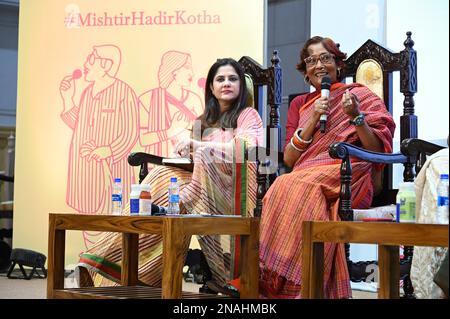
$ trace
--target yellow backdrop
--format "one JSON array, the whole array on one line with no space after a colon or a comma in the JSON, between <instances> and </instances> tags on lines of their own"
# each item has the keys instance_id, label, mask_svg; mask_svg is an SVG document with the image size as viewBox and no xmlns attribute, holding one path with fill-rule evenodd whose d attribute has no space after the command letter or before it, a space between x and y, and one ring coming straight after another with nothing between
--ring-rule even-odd
<instances>
[{"instance_id":1,"label":"yellow backdrop","mask_svg":"<svg viewBox=\"0 0 450 319\"><path fill-rule=\"evenodd\" d=\"M48 217L49 212L80 212L68 204L67 193L78 196L77 189L69 190L69 160L73 139L74 131L61 115L63 108L63 93L67 86L63 79L76 86L73 98L75 105L81 104L82 94L89 84L89 77L94 73L89 68L99 57L104 64L111 58L119 71L113 76L127 84L129 89L138 97L152 89L160 87L164 73L159 72L163 64L169 71L173 63L184 63L188 73L184 89L203 100L203 85L209 67L218 57L231 57L238 59L245 54L263 63L264 17L265 1L261 0L193 0L150 1L132 0L79 0L75 1L47 0L20 0L18 99L17 112L17 135L15 172L13 246L36 250L47 255ZM68 232L66 243L66 264L76 264L78 254L87 247L81 232ZM101 50L93 51L93 47L103 45L120 52L120 62ZM145 148L138 141L129 147L136 152ZM174 51L181 52L181 58L175 54L172 58L162 60ZM203 107L202 103L193 106L196 114ZM66 104L66 111L73 106ZM183 56L191 56L184 62ZM106 207L97 213L105 213Z\"/></svg>"}]
</instances>

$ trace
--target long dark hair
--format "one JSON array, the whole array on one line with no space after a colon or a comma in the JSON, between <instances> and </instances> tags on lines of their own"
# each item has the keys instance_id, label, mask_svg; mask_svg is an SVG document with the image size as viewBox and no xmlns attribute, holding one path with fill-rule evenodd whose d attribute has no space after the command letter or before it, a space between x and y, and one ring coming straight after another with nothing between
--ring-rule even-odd
<instances>
[{"instance_id":1,"label":"long dark hair","mask_svg":"<svg viewBox=\"0 0 450 319\"><path fill-rule=\"evenodd\" d=\"M247 90L244 72L240 64L231 58L224 58L222 59L218 59L211 67L208 73L205 88L205 111L200 117L201 121L202 131L207 128L211 127L232 128L237 128L237 120L242 110L248 106L247 104L248 90ZM220 106L218 101L214 95L213 95L211 87L215 76L219 68L230 64L234 69L239 77L240 83L239 95L234 102L231 108L220 115Z\"/></svg>"},{"instance_id":2,"label":"long dark hair","mask_svg":"<svg viewBox=\"0 0 450 319\"><path fill-rule=\"evenodd\" d=\"M306 75L306 64L304 60L310 55L308 51L309 46L313 44L320 43L323 45L326 50L334 55L335 62L337 67L341 70L337 76L338 81L341 81L343 79L345 66L344 60L347 58L347 54L341 51L336 43L330 38L324 38L320 36L315 36L306 41L300 53L300 61L296 67L302 74Z\"/></svg>"}]
</instances>

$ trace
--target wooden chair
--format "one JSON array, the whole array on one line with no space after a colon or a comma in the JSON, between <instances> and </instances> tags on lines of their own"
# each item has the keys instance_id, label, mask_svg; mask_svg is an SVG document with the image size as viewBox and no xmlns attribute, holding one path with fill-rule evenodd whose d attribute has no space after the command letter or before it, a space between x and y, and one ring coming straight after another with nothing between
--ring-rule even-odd
<instances>
[{"instance_id":1,"label":"wooden chair","mask_svg":"<svg viewBox=\"0 0 450 319\"><path fill-rule=\"evenodd\" d=\"M279 117L279 108L282 98L282 71L277 50L275 50L271 59L271 66L265 68L250 57L244 56L238 61L242 66L246 75L250 77L253 83L253 97L254 105L265 122L263 110L269 106L268 114L269 119L266 126L266 145L247 150L246 159L250 161L256 161L257 167L257 185L256 207L254 213L254 217L260 217L262 209L262 200L268 188L275 179L283 162L281 148ZM129 164L133 166L140 166L139 183L148 175L148 164L162 165L161 158L142 152L137 152L129 155L128 160ZM211 292L211 287L201 287L201 292ZM217 292L214 286L212 290Z\"/></svg>"},{"instance_id":2,"label":"wooden chair","mask_svg":"<svg viewBox=\"0 0 450 319\"><path fill-rule=\"evenodd\" d=\"M269 120L266 126L266 146L260 147L249 150L246 155L248 160L256 160L258 165L257 176L258 187L257 190L257 203L254 216L259 218L262 208L262 199L271 184L278 174L278 168L282 163L281 140L279 118L279 108L281 104L282 96L282 71L277 50L274 50L271 60L271 67L265 68L249 56L244 56L238 61L242 66L246 75L250 76L253 82L254 106L262 117L264 108L269 107ZM163 165L159 158L143 152L136 152L129 155L128 162L131 166L140 166L139 183L148 175L148 164ZM264 102L264 89L267 89L266 96L267 96Z\"/></svg>"},{"instance_id":3,"label":"wooden chair","mask_svg":"<svg viewBox=\"0 0 450 319\"><path fill-rule=\"evenodd\" d=\"M353 212L351 198L351 190L352 170L350 157L354 157L374 163L382 163L387 164L382 176L381 191L373 198L372 207L394 204L397 190L392 188L392 164L401 162L404 166L403 178L405 182L413 181L415 176L413 169L415 165L417 171L423 163L426 155L435 152L443 147L422 141L415 140L417 136L417 117L414 113L414 95L417 91L417 57L416 52L413 48L414 42L411 38L411 32L406 32L407 37L404 43L405 49L397 53L392 52L369 39L353 54L346 61L346 77L352 77L355 82L360 82L366 78L379 81L368 81L367 85L384 100L388 110L392 113L393 103L392 76L393 72L400 72L400 92L404 94L403 114L400 118L400 141L402 141L402 153L386 154L371 152L347 143L336 143L330 146L329 154L333 158L342 159L341 172L341 185L339 214L342 221L353 221ZM364 280L371 274L369 265L378 263L375 261L364 261L355 263L350 260L349 244L346 244L346 254L351 281L358 282ZM413 288L409 277L409 273L412 259L413 247L404 247L404 256L400 262L401 277L406 298L413 298ZM364 70L371 76L364 75Z\"/></svg>"}]
</instances>

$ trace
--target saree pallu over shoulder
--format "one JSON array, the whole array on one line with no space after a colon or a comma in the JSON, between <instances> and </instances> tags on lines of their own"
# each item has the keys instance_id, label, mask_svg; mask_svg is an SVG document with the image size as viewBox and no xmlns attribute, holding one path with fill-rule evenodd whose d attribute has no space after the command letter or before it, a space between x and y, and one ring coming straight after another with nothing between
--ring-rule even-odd
<instances>
[{"instance_id":1,"label":"saree pallu over shoulder","mask_svg":"<svg viewBox=\"0 0 450 319\"><path fill-rule=\"evenodd\" d=\"M282 175L277 178L264 197L260 233L260 260L261 270L260 291L263 296L271 298L301 298L302 242L302 222L309 220L339 220L337 212L340 189L340 162L331 158L328 153L329 145L336 142L360 143L355 127L349 123L349 118L342 110L342 95L347 89L358 97L360 104L360 111L366 114L366 121L383 145L386 152L392 151L392 138L395 125L382 100L363 85L353 84L339 86L330 93L330 111L328 115L326 133L321 133L317 125L312 137L312 142L295 164L292 173ZM324 249L325 266L324 271L324 292L326 298L351 298L351 293L344 248L341 244L326 243ZM352 161L353 174L352 179L352 197L355 207L364 208L369 206L372 200L373 188L370 179L372 164L361 161ZM313 113L313 102L299 108L300 112L298 127L304 127Z\"/></svg>"},{"instance_id":2,"label":"saree pallu over shoulder","mask_svg":"<svg viewBox=\"0 0 450 319\"><path fill-rule=\"evenodd\" d=\"M194 169L192 173L175 168L164 166L158 166L149 173L142 183L151 184L152 198L155 204L167 206L167 188L170 177L176 176L180 184L180 197L182 205L182 213L198 214L202 213L251 215L255 206L256 198L256 165L245 161L245 154L247 147L255 145L262 139L262 121L257 112L250 109L244 109L238 119L238 128L232 133L219 130L209 136L208 142L228 143L226 148L207 146L199 148L194 154ZM80 265L88 268L95 275L94 282L99 285L105 285L112 284L108 280L118 283L120 279L121 243L121 235L116 233L106 233L94 247L83 254L80 260ZM219 284L223 284L234 277L238 272L237 264L240 250L239 239L229 236L198 236L197 238L213 275L213 279ZM162 263L162 243L161 236L153 235L139 235L139 280L148 285L157 286L161 285ZM230 151L232 159L224 154L226 150ZM129 204L124 211L129 213ZM186 252L189 244L187 241Z\"/></svg>"},{"instance_id":3,"label":"saree pallu over shoulder","mask_svg":"<svg viewBox=\"0 0 450 319\"><path fill-rule=\"evenodd\" d=\"M383 101L366 87L360 84L355 83L338 87L331 91L329 99L330 103L330 111L327 118L327 127L325 133L321 133L317 126L312 137L312 143L301 155L295 165L294 169L319 165L336 164L341 162L330 157L328 153L329 146L333 143L338 142L345 142L359 145L359 139L354 126L349 123L349 118L342 110L342 96L347 89L358 97L360 104L360 112L364 113L366 122L371 128L374 133L380 140L386 153L392 152L392 138L395 128L395 124L391 115L387 110ZM298 127L304 127L309 119L312 115L313 109L312 103L308 101L309 106L305 108L301 107L301 114L299 120Z\"/></svg>"}]
</instances>

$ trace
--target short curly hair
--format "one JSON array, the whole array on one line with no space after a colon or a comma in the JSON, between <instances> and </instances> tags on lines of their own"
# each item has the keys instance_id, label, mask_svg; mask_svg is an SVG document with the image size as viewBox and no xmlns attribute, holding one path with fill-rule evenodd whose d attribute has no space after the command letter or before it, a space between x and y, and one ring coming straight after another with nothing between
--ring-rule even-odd
<instances>
[{"instance_id":1,"label":"short curly hair","mask_svg":"<svg viewBox=\"0 0 450 319\"><path fill-rule=\"evenodd\" d=\"M338 78L339 82L343 79L345 66L344 60L347 58L347 54L341 51L336 43L330 38L324 38L320 36L314 36L307 40L300 52L300 62L296 65L296 69L300 71L304 76L306 73L306 64L304 60L310 55L308 49L310 45L318 43L322 43L326 50L334 55L335 62L337 66L341 71Z\"/></svg>"}]
</instances>

